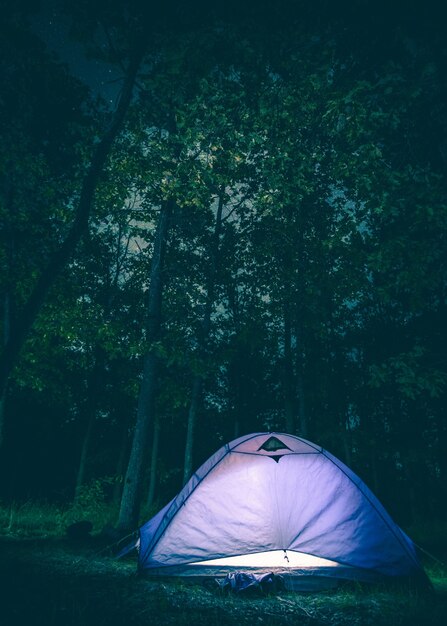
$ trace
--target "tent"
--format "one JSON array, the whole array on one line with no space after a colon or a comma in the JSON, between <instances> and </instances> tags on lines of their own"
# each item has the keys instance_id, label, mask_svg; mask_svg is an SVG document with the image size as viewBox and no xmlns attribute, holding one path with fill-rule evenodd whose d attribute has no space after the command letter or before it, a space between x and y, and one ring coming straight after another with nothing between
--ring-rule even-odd
<instances>
[{"instance_id":1,"label":"tent","mask_svg":"<svg viewBox=\"0 0 447 626\"><path fill-rule=\"evenodd\" d=\"M366 485L345 465L321 447L299 437L281 433L257 433L241 437L223 446L200 467L178 495L139 530L139 570L149 575L220 576L236 571L260 573L270 571L307 581L348 579L366 581L402 578L428 581L418 560L414 544L394 522Z\"/></svg>"}]
</instances>

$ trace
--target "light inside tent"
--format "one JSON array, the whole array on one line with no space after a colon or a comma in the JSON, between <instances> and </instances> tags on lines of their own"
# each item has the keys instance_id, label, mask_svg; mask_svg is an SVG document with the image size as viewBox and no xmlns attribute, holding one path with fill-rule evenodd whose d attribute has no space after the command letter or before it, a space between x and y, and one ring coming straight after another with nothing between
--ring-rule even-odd
<instances>
[{"instance_id":1,"label":"light inside tent","mask_svg":"<svg viewBox=\"0 0 447 626\"><path fill-rule=\"evenodd\" d=\"M276 550L251 554L221 558L191 563L191 565L195 565L239 567L274 568L301 568L324 567L336 567L341 564L330 560L304 553L294 551Z\"/></svg>"}]
</instances>

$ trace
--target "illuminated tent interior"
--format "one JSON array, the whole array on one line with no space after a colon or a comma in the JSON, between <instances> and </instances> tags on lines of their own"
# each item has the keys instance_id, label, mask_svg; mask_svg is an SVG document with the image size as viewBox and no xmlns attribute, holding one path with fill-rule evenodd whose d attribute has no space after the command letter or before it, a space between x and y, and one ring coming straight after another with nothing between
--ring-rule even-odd
<instances>
[{"instance_id":1,"label":"illuminated tent interior","mask_svg":"<svg viewBox=\"0 0 447 626\"><path fill-rule=\"evenodd\" d=\"M261 573L274 572L297 579L346 579L368 581L395 578L426 579L419 563L413 543L393 521L374 495L348 467L319 446L295 436L279 433L258 433L241 437L225 445L201 466L177 496L139 530L139 570L147 575L222 576L234 571Z\"/></svg>"}]
</instances>

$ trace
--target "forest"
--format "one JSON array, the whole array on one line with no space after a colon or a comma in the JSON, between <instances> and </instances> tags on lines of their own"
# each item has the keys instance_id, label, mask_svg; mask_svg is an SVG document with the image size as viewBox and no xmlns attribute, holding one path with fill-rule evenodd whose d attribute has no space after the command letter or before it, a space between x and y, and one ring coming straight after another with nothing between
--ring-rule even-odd
<instances>
[{"instance_id":1,"label":"forest","mask_svg":"<svg viewBox=\"0 0 447 626\"><path fill-rule=\"evenodd\" d=\"M417 528L426 546L447 552L445 538L447 483L447 178L447 49L442 17L434 3L329 2L181 3L59 1L57 18L71 26L62 50L53 50L35 24L37 14L55 3L24 1L1 3L0 40L0 318L2 349L0 367L0 530L33 535L47 509L46 532L58 532L65 523L86 519L130 532L173 498L201 463L226 442L250 432L286 432L319 443L360 475L403 529ZM110 68L109 98L63 58L70 45L82 49L86 59Z\"/></svg>"}]
</instances>

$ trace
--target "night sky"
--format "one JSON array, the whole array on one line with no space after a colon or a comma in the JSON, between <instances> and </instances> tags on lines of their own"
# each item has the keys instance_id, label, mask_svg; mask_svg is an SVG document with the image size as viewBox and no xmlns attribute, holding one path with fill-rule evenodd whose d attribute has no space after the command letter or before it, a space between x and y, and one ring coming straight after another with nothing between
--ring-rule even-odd
<instances>
[{"instance_id":1,"label":"night sky","mask_svg":"<svg viewBox=\"0 0 447 626\"><path fill-rule=\"evenodd\" d=\"M315 23L320 25L323 33L326 23L340 22L345 24L347 36L369 32L372 49L375 45L377 33L382 33L384 38L392 38L396 29L426 38L429 45L431 34L447 31L445 16L447 16L446 3L442 0L388 0L321 0L314 2L304 0L257 1L249 0L238 2L233 0L225 2L195 0L191 2L176 0L161 4L148 0L143 4L150 15L159 11L164 14L164 21L169 27L170 15L179 15L191 29L209 15L234 22L258 23L266 31L283 28L294 19L299 24L305 11ZM114 97L115 91L113 83L117 76L113 67L94 59L89 59L84 46L74 40L70 33L70 21L64 13L61 2L57 0L41 0L28 3L33 7L31 14L33 29L54 52L69 66L71 70L93 89L109 99ZM106 46L106 38L97 32L99 44ZM379 55L381 51L376 48L375 52ZM127 2L117 3L126 6Z\"/></svg>"},{"instance_id":2,"label":"night sky","mask_svg":"<svg viewBox=\"0 0 447 626\"><path fill-rule=\"evenodd\" d=\"M425 41L426 45L431 45L434 37L447 33L447 4L442 0L321 0L314 2L304 0L281 0L277 2L265 0L227 1L202 1L184 2L177 0L162 4L148 0L144 5L150 15L159 11L165 24L175 23L170 16L178 14L180 23L184 21L183 27L194 29L196 25L207 19L207 15L228 21L246 23L250 28L256 23L268 39L269 31L280 30L295 20L299 25L305 10L305 18L324 31L327 23L339 22L345 25L347 41L352 47L352 54L356 53L355 46L364 47L370 45L369 55L372 61L375 56L380 57L387 48L393 44L396 33L401 32ZM33 30L59 58L69 66L70 70L95 92L101 94L107 102L113 103L118 89L120 74L116 67L90 57L85 47L70 34L70 20L63 11L61 2L57 0L41 0L31 3L33 10L30 15ZM108 47L105 36L98 30L96 37L100 46ZM127 2L117 3L126 6Z\"/></svg>"},{"instance_id":3,"label":"night sky","mask_svg":"<svg viewBox=\"0 0 447 626\"><path fill-rule=\"evenodd\" d=\"M32 27L35 33L44 41L48 48L63 62L67 64L71 72L91 89L93 93L100 95L109 105L113 106L120 87L120 78L121 74L114 65L108 64L94 58L90 58L84 45L75 39L70 32L70 21L61 9L60 3L56 0L42 0L39 7L31 18ZM107 41L100 42L105 46ZM98 32L98 37L102 36Z\"/></svg>"}]
</instances>

